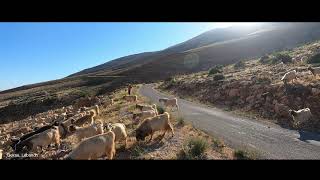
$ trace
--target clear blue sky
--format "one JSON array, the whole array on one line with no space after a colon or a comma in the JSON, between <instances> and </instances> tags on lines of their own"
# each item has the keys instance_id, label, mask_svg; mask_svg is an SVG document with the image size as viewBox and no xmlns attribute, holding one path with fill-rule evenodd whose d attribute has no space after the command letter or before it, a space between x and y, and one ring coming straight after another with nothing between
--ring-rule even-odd
<instances>
[{"instance_id":1,"label":"clear blue sky","mask_svg":"<svg viewBox=\"0 0 320 180\"><path fill-rule=\"evenodd\" d=\"M150 51L155 51L160 50L184 41L216 27L229 26L223 23L122 23L0 23L0 90L3 90L23 85L62 78L78 71L101 64L113 59L132 54Z\"/></svg>"}]
</instances>

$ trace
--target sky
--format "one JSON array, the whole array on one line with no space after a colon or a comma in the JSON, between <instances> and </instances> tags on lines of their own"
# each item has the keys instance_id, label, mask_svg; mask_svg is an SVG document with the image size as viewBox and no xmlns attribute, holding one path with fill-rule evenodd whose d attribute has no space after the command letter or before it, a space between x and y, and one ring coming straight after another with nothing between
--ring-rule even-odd
<instances>
[{"instance_id":1,"label":"sky","mask_svg":"<svg viewBox=\"0 0 320 180\"><path fill-rule=\"evenodd\" d=\"M62 78L81 70L95 66L120 57L143 52L157 51L187 40L211 29L230 26L231 23L131 23L95 23L91 22L85 23L73 23L69 22L59 23L51 23L47 22L35 23L0 23L0 91L24 85Z\"/></svg>"}]
</instances>

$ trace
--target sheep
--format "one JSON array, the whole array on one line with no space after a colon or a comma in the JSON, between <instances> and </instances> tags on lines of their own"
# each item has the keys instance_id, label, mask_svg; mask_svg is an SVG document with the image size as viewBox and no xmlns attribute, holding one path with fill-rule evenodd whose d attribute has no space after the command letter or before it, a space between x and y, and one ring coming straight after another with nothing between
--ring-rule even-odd
<instances>
[{"instance_id":1,"label":"sheep","mask_svg":"<svg viewBox=\"0 0 320 180\"><path fill-rule=\"evenodd\" d=\"M320 75L320 67L314 67L316 68L308 67L308 70L310 70L314 76Z\"/></svg>"},{"instance_id":2,"label":"sheep","mask_svg":"<svg viewBox=\"0 0 320 180\"><path fill-rule=\"evenodd\" d=\"M297 111L293 110L290 109L289 112L291 115L293 119L293 124L296 126L307 121L311 118L312 114L309 108L303 108L305 109L301 109Z\"/></svg>"},{"instance_id":3,"label":"sheep","mask_svg":"<svg viewBox=\"0 0 320 180\"><path fill-rule=\"evenodd\" d=\"M109 131L109 132L91 137L86 139L82 141L72 150L70 154L67 155L66 160L88 160L97 159L103 156L104 155L106 155L109 160L112 160L115 155L116 151L115 146L115 133L111 131Z\"/></svg>"},{"instance_id":4,"label":"sheep","mask_svg":"<svg viewBox=\"0 0 320 180\"><path fill-rule=\"evenodd\" d=\"M125 149L127 146L127 137L126 128L124 124L122 123L115 123L113 124L109 123L108 125L108 129L114 132L115 134L115 142L125 141Z\"/></svg>"},{"instance_id":5,"label":"sheep","mask_svg":"<svg viewBox=\"0 0 320 180\"><path fill-rule=\"evenodd\" d=\"M162 140L168 130L170 130L172 134L172 138L174 135L174 130L172 125L170 121L170 117L169 113L165 112L163 114L150 118L145 119L139 126L136 130L136 138L138 141L142 140L144 141L146 136L151 135L149 142L152 140L153 135L156 131L160 131L160 130L164 131L164 133L161 137Z\"/></svg>"},{"instance_id":6,"label":"sheep","mask_svg":"<svg viewBox=\"0 0 320 180\"><path fill-rule=\"evenodd\" d=\"M21 147L27 146L29 152L30 150L34 152L36 149L36 148L40 146L41 148L46 147L53 143L55 143L58 148L60 147L60 136L59 131L57 126L53 126L53 127L49 129L38 134L36 134L26 139L20 143Z\"/></svg>"},{"instance_id":7,"label":"sheep","mask_svg":"<svg viewBox=\"0 0 320 180\"><path fill-rule=\"evenodd\" d=\"M151 110L147 111L143 111L139 113L135 114L134 113L132 118L135 122L137 119L138 117L139 119L138 118L139 122L141 119L143 120L147 118L154 117L158 115L154 110Z\"/></svg>"},{"instance_id":8,"label":"sheep","mask_svg":"<svg viewBox=\"0 0 320 180\"><path fill-rule=\"evenodd\" d=\"M35 135L43 132L47 130L52 128L53 126L57 126L60 124L57 122L52 123L54 124L47 125L35 130L34 131L24 135L18 139L14 139L10 140L12 141L11 147L17 152L20 152L22 150L23 146L24 145L20 143L27 139Z\"/></svg>"},{"instance_id":9,"label":"sheep","mask_svg":"<svg viewBox=\"0 0 320 180\"><path fill-rule=\"evenodd\" d=\"M297 78L296 70L292 70L294 71L287 72L281 79L281 81L282 81L286 84L290 81L294 82L292 81Z\"/></svg>"},{"instance_id":10,"label":"sheep","mask_svg":"<svg viewBox=\"0 0 320 180\"><path fill-rule=\"evenodd\" d=\"M136 102L137 100L137 96L135 95L127 95L123 96L123 99L129 102Z\"/></svg>"},{"instance_id":11,"label":"sheep","mask_svg":"<svg viewBox=\"0 0 320 180\"><path fill-rule=\"evenodd\" d=\"M152 106L148 105L142 105L136 104L136 108L140 110L141 111L148 111L152 110L156 112L157 114L157 108L156 104L150 105Z\"/></svg>"},{"instance_id":12,"label":"sheep","mask_svg":"<svg viewBox=\"0 0 320 180\"><path fill-rule=\"evenodd\" d=\"M69 127L68 122L60 122L58 127L60 138L63 139L67 138L70 134L70 132L68 127L68 125Z\"/></svg>"},{"instance_id":13,"label":"sheep","mask_svg":"<svg viewBox=\"0 0 320 180\"><path fill-rule=\"evenodd\" d=\"M179 107L177 102L177 98L170 99L166 98L160 98L159 101L161 103L165 106L167 107L169 106L173 107L171 108L176 107L178 111L179 109Z\"/></svg>"},{"instance_id":14,"label":"sheep","mask_svg":"<svg viewBox=\"0 0 320 180\"><path fill-rule=\"evenodd\" d=\"M69 127L69 131L75 135L78 139L80 141L85 138L91 137L99 134L103 134L104 132L103 128L103 124L101 123L95 123L91 125L86 127L78 127L74 125L73 125Z\"/></svg>"},{"instance_id":15,"label":"sheep","mask_svg":"<svg viewBox=\"0 0 320 180\"><path fill-rule=\"evenodd\" d=\"M95 112L93 111L89 111L89 114L86 115L76 120L75 119L71 119L71 123L77 126L81 126L86 123L93 124L94 122Z\"/></svg>"},{"instance_id":16,"label":"sheep","mask_svg":"<svg viewBox=\"0 0 320 180\"><path fill-rule=\"evenodd\" d=\"M98 116L100 114L100 110L98 105L96 105L92 107L91 106L90 110L93 110L95 114L94 116Z\"/></svg>"}]
</instances>

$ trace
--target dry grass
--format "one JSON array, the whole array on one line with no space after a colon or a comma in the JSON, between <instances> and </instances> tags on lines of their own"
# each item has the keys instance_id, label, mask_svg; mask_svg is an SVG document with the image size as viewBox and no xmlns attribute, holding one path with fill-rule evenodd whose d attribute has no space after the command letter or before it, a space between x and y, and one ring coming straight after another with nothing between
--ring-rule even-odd
<instances>
[{"instance_id":1,"label":"dry grass","mask_svg":"<svg viewBox=\"0 0 320 180\"><path fill-rule=\"evenodd\" d=\"M121 110L129 112L134 112L138 111L134 107L136 103L129 103L122 100L123 95L127 94L126 89L121 89L113 93L112 96L115 100L113 105L101 110L101 114L96 119L101 121L104 123L114 123L119 122L124 123L127 129L128 139L126 148L121 144L117 143L116 147L117 151L115 159L177 159L177 155L187 140L194 138L199 138L207 142L209 147L211 137L200 131L192 127L192 125L184 122L183 118L172 116L172 122L175 128L175 135L173 138L169 132L161 141L159 138L162 133L158 132L155 133L153 141L149 142L136 142L135 137L135 130L138 125L133 123L130 116L122 116L120 113ZM226 155L211 148L206 148L205 155L207 159L231 159L233 158L232 154ZM75 147L78 141L73 135L61 141L61 146L63 150L68 151ZM61 159L64 157L57 157L57 149L53 148L49 148L40 153L39 159ZM37 124L32 120L25 119L18 122L7 123L0 127L16 127L23 123L28 123L32 127ZM148 103L146 98L143 97L138 94L138 87L134 87L132 93L138 95L138 103ZM4 150L4 154L8 153L12 153L12 149L8 145L10 144L6 143L0 148ZM7 128L7 131L1 131L0 140L7 135L11 128Z\"/></svg>"}]
</instances>

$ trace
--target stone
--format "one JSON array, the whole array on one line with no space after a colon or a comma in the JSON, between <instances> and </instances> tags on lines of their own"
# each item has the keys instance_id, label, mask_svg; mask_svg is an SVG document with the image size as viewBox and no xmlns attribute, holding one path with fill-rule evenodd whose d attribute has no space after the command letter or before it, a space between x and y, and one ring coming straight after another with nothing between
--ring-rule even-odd
<instances>
[{"instance_id":1,"label":"stone","mask_svg":"<svg viewBox=\"0 0 320 180\"><path fill-rule=\"evenodd\" d=\"M289 107L285 105L280 103L276 103L274 107L274 110L276 114L280 117L289 117L289 113L288 112L290 108Z\"/></svg>"},{"instance_id":2,"label":"stone","mask_svg":"<svg viewBox=\"0 0 320 180\"><path fill-rule=\"evenodd\" d=\"M252 104L255 98L254 96L250 96L246 98L246 102L250 104Z\"/></svg>"},{"instance_id":3,"label":"stone","mask_svg":"<svg viewBox=\"0 0 320 180\"><path fill-rule=\"evenodd\" d=\"M240 95L240 90L238 89L231 89L228 94L230 98L231 97L236 97Z\"/></svg>"},{"instance_id":4,"label":"stone","mask_svg":"<svg viewBox=\"0 0 320 180\"><path fill-rule=\"evenodd\" d=\"M311 89L312 95L316 95L315 96L320 94L320 89L314 88Z\"/></svg>"}]
</instances>

